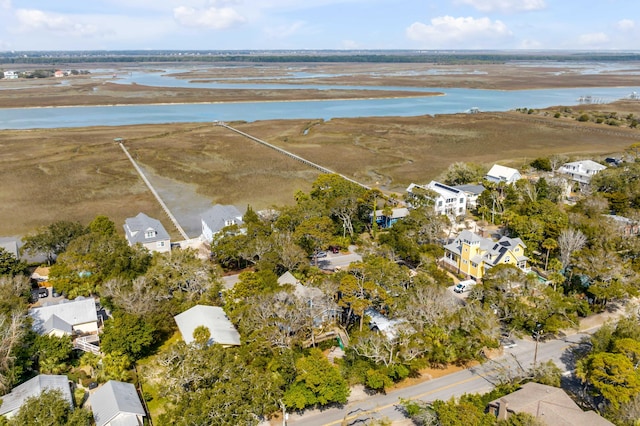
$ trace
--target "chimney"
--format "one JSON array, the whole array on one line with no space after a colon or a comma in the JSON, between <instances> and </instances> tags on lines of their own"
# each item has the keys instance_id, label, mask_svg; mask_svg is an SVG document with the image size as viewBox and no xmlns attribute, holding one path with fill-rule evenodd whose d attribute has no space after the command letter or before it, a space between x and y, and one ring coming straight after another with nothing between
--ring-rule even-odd
<instances>
[{"instance_id":1,"label":"chimney","mask_svg":"<svg viewBox=\"0 0 640 426\"><path fill-rule=\"evenodd\" d=\"M506 400L504 399L500 399L499 402L499 408L498 415L497 417L498 421L502 420L506 421L508 416L507 407L508 409L508 404Z\"/></svg>"}]
</instances>

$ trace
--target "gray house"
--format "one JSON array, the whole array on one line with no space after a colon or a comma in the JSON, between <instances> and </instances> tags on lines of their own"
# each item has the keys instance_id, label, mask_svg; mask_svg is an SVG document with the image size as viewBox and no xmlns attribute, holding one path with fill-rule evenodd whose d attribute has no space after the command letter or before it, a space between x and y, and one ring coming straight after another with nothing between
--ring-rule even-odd
<instances>
[{"instance_id":1,"label":"gray house","mask_svg":"<svg viewBox=\"0 0 640 426\"><path fill-rule=\"evenodd\" d=\"M152 252L168 252L171 250L170 237L168 233L159 221L150 217L143 213L139 213L136 217L126 219L124 226L125 236L130 246L140 244Z\"/></svg>"},{"instance_id":2,"label":"gray house","mask_svg":"<svg viewBox=\"0 0 640 426\"><path fill-rule=\"evenodd\" d=\"M227 226L236 225L241 226L243 223L242 219L243 215L234 205L223 205L217 204L201 215L202 237L206 242L211 242L214 236Z\"/></svg>"},{"instance_id":3,"label":"gray house","mask_svg":"<svg viewBox=\"0 0 640 426\"><path fill-rule=\"evenodd\" d=\"M73 400L69 383L69 379L64 375L47 375L41 374L15 387L9 394L2 396L2 404L0 407L0 415L10 418L16 414L28 398L40 396L45 390L59 390L64 398L73 409Z\"/></svg>"},{"instance_id":4,"label":"gray house","mask_svg":"<svg viewBox=\"0 0 640 426\"><path fill-rule=\"evenodd\" d=\"M133 384L118 381L110 380L98 389L90 396L89 400L95 421L97 426L143 426L143 418L146 414L135 388Z\"/></svg>"}]
</instances>

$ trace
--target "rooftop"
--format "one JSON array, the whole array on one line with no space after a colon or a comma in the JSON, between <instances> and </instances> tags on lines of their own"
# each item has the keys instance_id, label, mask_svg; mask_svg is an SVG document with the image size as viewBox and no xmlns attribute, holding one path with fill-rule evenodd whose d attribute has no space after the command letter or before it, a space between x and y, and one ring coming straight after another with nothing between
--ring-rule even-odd
<instances>
[{"instance_id":1,"label":"rooftop","mask_svg":"<svg viewBox=\"0 0 640 426\"><path fill-rule=\"evenodd\" d=\"M133 384L118 381L110 380L94 392L90 397L90 402L96 424L96 426L103 426L107 424L116 425L113 421L117 416L117 426L123 426L131 425L134 426L139 426L138 417L146 415L136 390Z\"/></svg>"},{"instance_id":2,"label":"rooftop","mask_svg":"<svg viewBox=\"0 0 640 426\"><path fill-rule=\"evenodd\" d=\"M216 343L224 345L240 345L240 335L226 315L223 309L219 307L201 305L197 305L184 312L175 316L174 318L183 337L184 341L188 344L194 342L193 333L196 328L202 326L206 327L210 332L210 339L208 343L212 344Z\"/></svg>"}]
</instances>

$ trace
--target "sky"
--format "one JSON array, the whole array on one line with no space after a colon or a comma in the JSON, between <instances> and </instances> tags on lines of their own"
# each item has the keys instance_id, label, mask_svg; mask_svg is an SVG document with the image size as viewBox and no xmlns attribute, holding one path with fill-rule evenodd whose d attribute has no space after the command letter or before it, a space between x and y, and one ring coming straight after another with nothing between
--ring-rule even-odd
<instances>
[{"instance_id":1,"label":"sky","mask_svg":"<svg viewBox=\"0 0 640 426\"><path fill-rule=\"evenodd\" d=\"M308 50L413 49L436 50L466 49L593 50L640 50L640 9L637 0L56 0L0 0L0 51L69 50L266 50L273 49Z\"/></svg>"}]
</instances>

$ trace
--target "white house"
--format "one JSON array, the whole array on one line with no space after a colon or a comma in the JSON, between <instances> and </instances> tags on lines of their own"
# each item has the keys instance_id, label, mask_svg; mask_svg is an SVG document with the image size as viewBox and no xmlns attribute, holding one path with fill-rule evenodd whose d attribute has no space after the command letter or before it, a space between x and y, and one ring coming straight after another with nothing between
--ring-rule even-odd
<instances>
[{"instance_id":1,"label":"white house","mask_svg":"<svg viewBox=\"0 0 640 426\"><path fill-rule=\"evenodd\" d=\"M243 223L242 219L243 215L234 205L223 205L217 204L205 212L201 217L202 233L202 237L205 241L210 242L212 241L214 236L227 226L236 225L241 226Z\"/></svg>"},{"instance_id":2,"label":"white house","mask_svg":"<svg viewBox=\"0 0 640 426\"><path fill-rule=\"evenodd\" d=\"M59 303L29 309L28 314L33 320L32 329L42 335L48 335L59 336L77 334L94 334L98 332L98 319L95 299L79 297L73 300L64 300Z\"/></svg>"},{"instance_id":3,"label":"white house","mask_svg":"<svg viewBox=\"0 0 640 426\"><path fill-rule=\"evenodd\" d=\"M240 345L240 335L226 315L222 308L213 306L197 305L175 316L174 318L185 342L188 344L194 341L193 333L196 328L202 326L208 329L210 333L210 338L208 344L220 344L226 347Z\"/></svg>"},{"instance_id":4,"label":"white house","mask_svg":"<svg viewBox=\"0 0 640 426\"><path fill-rule=\"evenodd\" d=\"M464 192L467 198L467 208L473 209L477 207L477 201L479 197L485 190L484 186L480 185L468 184L453 186L453 188L460 190Z\"/></svg>"},{"instance_id":5,"label":"white house","mask_svg":"<svg viewBox=\"0 0 640 426\"><path fill-rule=\"evenodd\" d=\"M436 195L433 199L434 205L434 209L437 214L443 214L451 216L461 216L466 214L467 202L467 197L464 191L455 188L432 180L428 185L424 186L412 183L407 189L408 193L413 194L413 190L417 188L434 191Z\"/></svg>"},{"instance_id":6,"label":"white house","mask_svg":"<svg viewBox=\"0 0 640 426\"><path fill-rule=\"evenodd\" d=\"M580 161L566 163L559 168L558 172L568 177L573 181L584 185L589 184L593 176L608 167L591 160L582 160Z\"/></svg>"},{"instance_id":7,"label":"white house","mask_svg":"<svg viewBox=\"0 0 640 426\"><path fill-rule=\"evenodd\" d=\"M18 72L14 71L4 71L4 78L7 79L17 79L19 76Z\"/></svg>"},{"instance_id":8,"label":"white house","mask_svg":"<svg viewBox=\"0 0 640 426\"><path fill-rule=\"evenodd\" d=\"M152 252L169 252L171 249L170 236L161 223L157 220L150 217L143 213L139 213L136 217L126 219L124 226L125 236L130 246L140 244Z\"/></svg>"},{"instance_id":9,"label":"white house","mask_svg":"<svg viewBox=\"0 0 640 426\"><path fill-rule=\"evenodd\" d=\"M93 414L95 420L96 426L142 426L144 418L146 414L133 384L118 381L110 380L98 389L89 397L89 401Z\"/></svg>"},{"instance_id":10,"label":"white house","mask_svg":"<svg viewBox=\"0 0 640 426\"><path fill-rule=\"evenodd\" d=\"M504 182L508 184L511 184L522 178L522 177L519 171L515 169L495 164L485 176L485 180L486 179L491 182L496 183Z\"/></svg>"},{"instance_id":11,"label":"white house","mask_svg":"<svg viewBox=\"0 0 640 426\"><path fill-rule=\"evenodd\" d=\"M10 393L2 396L2 403L0 406L0 415L9 418L13 417L20 409L27 399L40 396L45 390L59 390L64 398L73 409L73 400L69 383L69 379L64 375L47 375L41 374L13 388Z\"/></svg>"}]
</instances>

